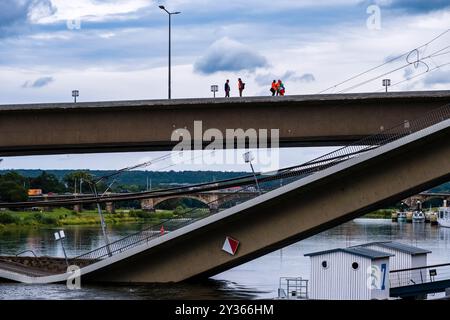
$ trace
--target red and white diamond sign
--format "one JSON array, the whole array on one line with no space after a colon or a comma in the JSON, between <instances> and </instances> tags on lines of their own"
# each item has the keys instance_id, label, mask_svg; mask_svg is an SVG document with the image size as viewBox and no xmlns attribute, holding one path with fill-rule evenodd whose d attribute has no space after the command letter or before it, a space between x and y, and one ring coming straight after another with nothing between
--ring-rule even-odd
<instances>
[{"instance_id":1,"label":"red and white diamond sign","mask_svg":"<svg viewBox=\"0 0 450 320\"><path fill-rule=\"evenodd\" d=\"M235 255L235 254L237 251L239 245L239 241L228 236L227 236L223 245L222 250L230 254L231 255Z\"/></svg>"}]
</instances>

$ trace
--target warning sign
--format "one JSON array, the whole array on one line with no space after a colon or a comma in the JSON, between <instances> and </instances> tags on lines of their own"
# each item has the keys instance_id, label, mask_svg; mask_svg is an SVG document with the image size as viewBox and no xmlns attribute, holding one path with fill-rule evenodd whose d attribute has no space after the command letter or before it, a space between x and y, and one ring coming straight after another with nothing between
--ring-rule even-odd
<instances>
[{"instance_id":1,"label":"warning sign","mask_svg":"<svg viewBox=\"0 0 450 320\"><path fill-rule=\"evenodd\" d=\"M239 241L228 236L227 236L223 245L222 250L230 254L231 255L235 255L235 254L237 251L239 245Z\"/></svg>"}]
</instances>

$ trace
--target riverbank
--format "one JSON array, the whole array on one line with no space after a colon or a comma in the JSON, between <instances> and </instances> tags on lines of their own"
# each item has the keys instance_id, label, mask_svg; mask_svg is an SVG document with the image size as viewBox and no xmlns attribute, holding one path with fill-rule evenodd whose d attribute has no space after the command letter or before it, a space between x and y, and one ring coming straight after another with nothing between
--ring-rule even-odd
<instances>
[{"instance_id":1,"label":"riverbank","mask_svg":"<svg viewBox=\"0 0 450 320\"><path fill-rule=\"evenodd\" d=\"M29 211L0 211L0 230L14 228L39 226L52 227L60 226L89 225L100 225L100 219L97 210L85 210L80 213L64 208L56 208L49 212ZM178 208L175 210L156 210L156 212L148 212L138 209L132 209L128 210L122 209L117 209L115 214L111 214L104 212L104 219L107 224L132 223L137 223L141 222L157 224L166 219L182 218L189 209L181 210ZM381 209L365 215L361 218L382 219L391 219L392 209Z\"/></svg>"},{"instance_id":2,"label":"riverbank","mask_svg":"<svg viewBox=\"0 0 450 320\"><path fill-rule=\"evenodd\" d=\"M12 228L36 226L36 227L45 226L50 227L74 225L100 225L100 218L96 210L86 210L80 213L64 208L58 208L48 212L24 211L0 211L0 230ZM122 210L118 209L115 214L104 213L104 219L107 224L129 223L141 222L152 223L158 223L165 219L171 219L180 217L180 214L167 210L158 210L155 212L148 212L141 210Z\"/></svg>"},{"instance_id":3,"label":"riverbank","mask_svg":"<svg viewBox=\"0 0 450 320\"><path fill-rule=\"evenodd\" d=\"M394 210L395 209L382 209L375 211L365 215L360 218L377 219L390 219L392 218L392 214Z\"/></svg>"}]
</instances>

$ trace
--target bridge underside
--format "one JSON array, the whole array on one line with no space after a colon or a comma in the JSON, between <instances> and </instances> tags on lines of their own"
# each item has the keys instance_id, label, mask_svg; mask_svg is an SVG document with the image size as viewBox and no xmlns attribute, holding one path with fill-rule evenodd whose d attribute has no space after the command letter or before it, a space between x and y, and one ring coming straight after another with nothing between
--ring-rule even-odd
<instances>
[{"instance_id":1,"label":"bridge underside","mask_svg":"<svg viewBox=\"0 0 450 320\"><path fill-rule=\"evenodd\" d=\"M17 105L0 105L0 156L49 154L171 150L177 142L170 141L174 129L185 128L189 130L195 142L202 144L201 134L208 129L213 128L217 129L225 135L227 129L279 129L281 147L316 146L330 146L343 145L380 132L397 124L414 119L442 105L450 102L450 91L423 92L296 96L278 97L264 97L221 99L193 99L165 101L130 101L65 104ZM202 120L200 138L194 136L194 124L195 120ZM221 146L236 148L233 138L224 141L232 144Z\"/></svg>"},{"instance_id":2,"label":"bridge underside","mask_svg":"<svg viewBox=\"0 0 450 320\"><path fill-rule=\"evenodd\" d=\"M382 206L390 204L449 180L450 176L450 129L448 128L400 147L302 186L267 199L234 214L162 243L154 247L89 274L84 277L86 281L134 283L177 282L195 278L211 276L244 263L278 249L360 216ZM240 245L234 257L221 250L226 236L230 236L240 241ZM259 197L263 200L267 194Z\"/></svg>"},{"instance_id":3,"label":"bridge underside","mask_svg":"<svg viewBox=\"0 0 450 320\"><path fill-rule=\"evenodd\" d=\"M423 297L427 295L427 294L445 292L450 286L450 280L445 280L441 281L438 281L426 283L400 287L396 288L390 288L390 296L393 297L407 298L408 299L419 297Z\"/></svg>"}]
</instances>

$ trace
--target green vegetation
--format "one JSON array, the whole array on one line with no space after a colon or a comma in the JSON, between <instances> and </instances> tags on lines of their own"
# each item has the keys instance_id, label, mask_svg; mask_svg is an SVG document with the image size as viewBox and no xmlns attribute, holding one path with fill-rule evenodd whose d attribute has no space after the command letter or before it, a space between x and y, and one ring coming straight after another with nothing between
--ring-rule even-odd
<instances>
[{"instance_id":1,"label":"green vegetation","mask_svg":"<svg viewBox=\"0 0 450 320\"><path fill-rule=\"evenodd\" d=\"M97 211L93 210L87 210L80 213L64 208L59 208L49 212L23 211L0 211L0 228L27 226L51 226L74 225L96 225L100 224L100 219ZM181 216L172 211L164 210L158 210L155 212L148 212L140 210L116 210L116 213L112 214L104 213L105 222L109 224L136 222L142 222L157 223L164 219L173 219Z\"/></svg>"},{"instance_id":2,"label":"green vegetation","mask_svg":"<svg viewBox=\"0 0 450 320\"><path fill-rule=\"evenodd\" d=\"M392 211L393 213L394 209L381 209L370 213L363 216L363 218L382 219L391 219Z\"/></svg>"},{"instance_id":3,"label":"green vegetation","mask_svg":"<svg viewBox=\"0 0 450 320\"><path fill-rule=\"evenodd\" d=\"M3 175L0 175L0 200L6 202L15 202L26 201L28 196L27 195L27 190L24 186L27 179L15 172L9 172Z\"/></svg>"},{"instance_id":4,"label":"green vegetation","mask_svg":"<svg viewBox=\"0 0 450 320\"><path fill-rule=\"evenodd\" d=\"M250 174L247 172L231 172L209 171L163 171L159 172L153 171L139 171L136 170L124 172L114 178L116 182L113 187L113 192L128 191L133 191L146 190L147 177L151 183L152 188L161 188L176 184L194 184L221 180L243 176ZM74 192L75 177L78 185L82 176L84 182L90 177L100 177L116 173L116 171L110 170L45 170L46 174L52 175L61 181L67 191ZM31 170L20 169L15 171L20 175L27 178L35 178L41 175L44 171L39 169ZM83 183L83 191L89 190L88 183ZM10 172L10 170L0 170L0 175Z\"/></svg>"},{"instance_id":5,"label":"green vegetation","mask_svg":"<svg viewBox=\"0 0 450 320\"><path fill-rule=\"evenodd\" d=\"M58 194L67 193L80 193L80 188L83 193L92 193L90 182L94 181L100 177L109 175L115 173L115 171L85 170L50 170L46 171L38 170L0 170L0 202L19 202L28 200L28 189L40 189L45 194L54 193ZM202 183L248 175L244 172L225 172L203 171L165 172L132 171L125 172L115 177L116 182L107 190L117 193L146 191L148 182L153 190L171 187L175 185ZM96 184L97 191L101 193L105 191L109 182L105 180ZM139 202L128 201L118 204L123 207L139 207ZM182 204L190 207L195 207L192 199L185 199ZM162 204L162 209L175 208L171 203Z\"/></svg>"}]
</instances>

